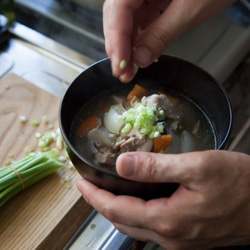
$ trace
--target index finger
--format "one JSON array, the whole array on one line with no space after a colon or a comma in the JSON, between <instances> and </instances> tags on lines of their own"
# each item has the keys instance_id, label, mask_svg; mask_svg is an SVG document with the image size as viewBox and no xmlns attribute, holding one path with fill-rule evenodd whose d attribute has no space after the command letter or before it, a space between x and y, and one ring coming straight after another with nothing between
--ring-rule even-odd
<instances>
[{"instance_id":1,"label":"index finger","mask_svg":"<svg viewBox=\"0 0 250 250\"><path fill-rule=\"evenodd\" d=\"M112 222L120 223L128 225L136 224L139 227L144 227L144 222L143 218L145 218L147 214L146 215L147 209L146 211L145 206L146 202L144 200L134 197L121 195L117 196L105 190L99 188L93 184L84 179L77 181L77 186L86 201L106 218ZM128 214L130 218L130 222L128 222ZM138 218L137 214L140 214L140 218ZM134 213L136 209L136 214Z\"/></svg>"},{"instance_id":2,"label":"index finger","mask_svg":"<svg viewBox=\"0 0 250 250\"><path fill-rule=\"evenodd\" d=\"M157 231L161 225L163 226L167 223L170 227L172 222L178 222L181 218L183 214L183 209L187 209L197 202L197 194L191 192L183 187L179 188L174 195L169 198L164 197L147 201L136 197L131 196L119 195L117 196L105 190L101 189L84 179L77 182L77 186L86 201L107 219L113 223L117 223L138 228L151 229Z\"/></svg>"},{"instance_id":3,"label":"index finger","mask_svg":"<svg viewBox=\"0 0 250 250\"><path fill-rule=\"evenodd\" d=\"M122 75L129 64L130 59L132 51L131 44L131 39L133 34L134 28L134 12L142 5L144 1L142 0L134 1L136 0L106 0L104 4L103 11L103 26L104 30L105 42L106 51L111 60L112 64L112 69L114 76L118 76Z\"/></svg>"}]
</instances>

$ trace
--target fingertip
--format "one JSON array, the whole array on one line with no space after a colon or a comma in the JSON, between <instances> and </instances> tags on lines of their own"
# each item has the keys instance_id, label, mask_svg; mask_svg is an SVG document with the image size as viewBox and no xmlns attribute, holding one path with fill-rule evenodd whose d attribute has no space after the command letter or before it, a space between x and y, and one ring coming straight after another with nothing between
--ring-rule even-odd
<instances>
[{"instance_id":1,"label":"fingertip","mask_svg":"<svg viewBox=\"0 0 250 250\"><path fill-rule=\"evenodd\" d=\"M124 177L131 177L135 173L136 165L136 159L132 155L126 154L121 154L117 159L116 163L116 167L118 174Z\"/></svg>"},{"instance_id":2,"label":"fingertip","mask_svg":"<svg viewBox=\"0 0 250 250\"><path fill-rule=\"evenodd\" d=\"M122 59L120 60L113 57L114 58L111 58L112 75L117 78L119 78L124 74L125 74L127 67L128 63L126 59Z\"/></svg>"},{"instance_id":3,"label":"fingertip","mask_svg":"<svg viewBox=\"0 0 250 250\"><path fill-rule=\"evenodd\" d=\"M86 181L83 179L81 179L77 181L76 184L78 190L82 195L86 202L89 202L88 192L88 188L86 184Z\"/></svg>"},{"instance_id":4,"label":"fingertip","mask_svg":"<svg viewBox=\"0 0 250 250\"><path fill-rule=\"evenodd\" d=\"M76 184L78 191L79 189L80 193L83 188L82 185L85 185L81 183L84 181L81 179L79 180L77 180Z\"/></svg>"},{"instance_id":5,"label":"fingertip","mask_svg":"<svg viewBox=\"0 0 250 250\"><path fill-rule=\"evenodd\" d=\"M130 65L127 70L126 73L122 74L119 78L121 82L126 83L128 83L133 80L133 79L137 73L139 68L135 63L134 63Z\"/></svg>"},{"instance_id":6,"label":"fingertip","mask_svg":"<svg viewBox=\"0 0 250 250\"><path fill-rule=\"evenodd\" d=\"M110 57L112 72L113 76L119 78L123 75L130 71L131 65L131 48L127 44L123 46L122 45L119 41L113 41L113 47L109 50L112 50L109 52ZM119 44L119 46L115 46L115 48L114 49L114 44Z\"/></svg>"},{"instance_id":7,"label":"fingertip","mask_svg":"<svg viewBox=\"0 0 250 250\"><path fill-rule=\"evenodd\" d=\"M85 199L86 199L86 197L88 193L93 191L94 190L94 186L86 180L84 178L79 180L76 183L77 189L81 192Z\"/></svg>"},{"instance_id":8,"label":"fingertip","mask_svg":"<svg viewBox=\"0 0 250 250\"><path fill-rule=\"evenodd\" d=\"M94 194L98 188L96 186L85 179L84 178L79 180L76 183L76 185L78 189L82 195L85 201L90 204L92 203L92 197L94 197Z\"/></svg>"},{"instance_id":9,"label":"fingertip","mask_svg":"<svg viewBox=\"0 0 250 250\"><path fill-rule=\"evenodd\" d=\"M76 185L78 189L82 194L94 191L98 188L94 185L94 184L84 178L79 180L78 180L76 184Z\"/></svg>"}]
</instances>

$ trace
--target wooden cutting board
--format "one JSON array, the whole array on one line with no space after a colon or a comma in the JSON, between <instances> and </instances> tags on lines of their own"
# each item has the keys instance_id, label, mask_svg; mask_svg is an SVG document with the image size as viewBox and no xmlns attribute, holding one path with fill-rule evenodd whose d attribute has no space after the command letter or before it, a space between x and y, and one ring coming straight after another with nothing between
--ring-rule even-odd
<instances>
[{"instance_id":1,"label":"wooden cutting board","mask_svg":"<svg viewBox=\"0 0 250 250\"><path fill-rule=\"evenodd\" d=\"M80 177L76 170L71 168L67 165L61 168L58 172L49 176L37 183L21 192L0 208L0 249L62 249L68 241L93 210L83 199L77 189L75 183ZM28 147L35 151L38 146L35 134L38 132L42 134L48 130L48 125L41 122L42 116L46 115L50 123L54 124L55 129L58 127L58 114L60 99L43 90L20 77L13 74L9 74L0 80L0 167L4 166L6 162L10 160L10 155L14 155L11 160L20 160L26 155L23 148ZM64 181L64 176L69 176L72 184L72 188L68 188ZM30 121L34 119L40 121L40 126L31 126ZM26 116L27 120L25 124L20 123L19 115Z\"/></svg>"}]
</instances>

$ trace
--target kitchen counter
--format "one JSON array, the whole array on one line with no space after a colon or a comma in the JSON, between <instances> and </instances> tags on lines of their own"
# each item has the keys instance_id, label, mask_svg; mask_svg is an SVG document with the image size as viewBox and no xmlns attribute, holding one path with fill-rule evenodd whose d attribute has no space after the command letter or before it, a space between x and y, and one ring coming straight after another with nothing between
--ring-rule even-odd
<instances>
[{"instance_id":1,"label":"kitchen counter","mask_svg":"<svg viewBox=\"0 0 250 250\"><path fill-rule=\"evenodd\" d=\"M37 143L35 132L43 133L45 128L41 125L36 129L28 124L20 127L20 122L15 122L19 115L24 115L29 119L39 119L45 114L53 122L54 128L58 127L58 112L60 100L70 82L85 68L94 61L84 56L78 55L73 51L21 25L16 23L5 40L0 45L0 77L1 109L0 113L1 125L1 166L7 161L10 153L14 156L13 160L19 160L25 156L24 148L32 146L32 150L36 148ZM74 234L90 215L93 210L83 199L76 187L75 183L80 177L75 170L65 167L57 173L48 177L23 191L5 204L0 209L1 224L0 237L0 249L62 249L68 242ZM68 189L64 183L66 176L70 180L72 187ZM70 59L66 58L67 54L71 55ZM25 39L20 35L25 34ZM13 98L13 103L8 99Z\"/></svg>"}]
</instances>

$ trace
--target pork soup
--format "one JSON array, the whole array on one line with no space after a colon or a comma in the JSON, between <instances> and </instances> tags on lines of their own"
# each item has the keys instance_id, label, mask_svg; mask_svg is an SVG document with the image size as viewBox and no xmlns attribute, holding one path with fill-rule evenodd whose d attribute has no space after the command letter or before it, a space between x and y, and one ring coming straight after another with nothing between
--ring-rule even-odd
<instances>
[{"instance_id":1,"label":"pork soup","mask_svg":"<svg viewBox=\"0 0 250 250\"><path fill-rule=\"evenodd\" d=\"M132 151L144 151L160 153L170 153L172 154L212 149L216 148L216 143L215 132L212 125L207 118L204 112L186 96L168 91L150 90L140 85L135 85L132 89L111 91L93 98L83 106L73 123L70 134L71 141L73 145L80 154L90 155L98 165L107 166L114 170L115 163L118 156L122 153Z\"/></svg>"}]
</instances>

